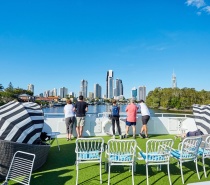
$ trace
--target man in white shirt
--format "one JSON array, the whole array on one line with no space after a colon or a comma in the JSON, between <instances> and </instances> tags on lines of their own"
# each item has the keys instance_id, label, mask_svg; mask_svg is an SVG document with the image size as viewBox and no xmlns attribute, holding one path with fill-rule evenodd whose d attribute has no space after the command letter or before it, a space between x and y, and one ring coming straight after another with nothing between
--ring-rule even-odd
<instances>
[{"instance_id":1,"label":"man in white shirt","mask_svg":"<svg viewBox=\"0 0 210 185\"><path fill-rule=\"evenodd\" d=\"M147 106L142 99L141 101L140 99L139 109L141 113L142 117L142 123L143 125L139 134L139 136L142 138L146 138L147 140L148 136L148 131L147 124L150 118L150 114L149 110Z\"/></svg>"}]
</instances>

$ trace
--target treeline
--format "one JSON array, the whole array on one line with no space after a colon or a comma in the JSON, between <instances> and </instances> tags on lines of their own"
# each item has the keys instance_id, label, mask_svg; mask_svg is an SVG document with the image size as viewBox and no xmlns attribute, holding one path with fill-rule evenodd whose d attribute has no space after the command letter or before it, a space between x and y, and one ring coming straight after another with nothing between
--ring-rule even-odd
<instances>
[{"instance_id":1,"label":"treeline","mask_svg":"<svg viewBox=\"0 0 210 185\"><path fill-rule=\"evenodd\" d=\"M175 88L161 88L159 87L154 89L154 90L149 92L146 101L147 105L152 108L158 108L173 109L182 110L191 109L193 104L199 104L203 105L210 104L210 91L200 90L202 91L197 91L193 88L181 88L183 89Z\"/></svg>"},{"instance_id":2,"label":"treeline","mask_svg":"<svg viewBox=\"0 0 210 185\"><path fill-rule=\"evenodd\" d=\"M18 96L22 94L27 94L32 96L33 94L33 92L19 88L14 88L11 82L10 82L7 88L5 88L1 85L3 84L0 84L0 106L5 104L6 103L15 99L18 100Z\"/></svg>"}]
</instances>

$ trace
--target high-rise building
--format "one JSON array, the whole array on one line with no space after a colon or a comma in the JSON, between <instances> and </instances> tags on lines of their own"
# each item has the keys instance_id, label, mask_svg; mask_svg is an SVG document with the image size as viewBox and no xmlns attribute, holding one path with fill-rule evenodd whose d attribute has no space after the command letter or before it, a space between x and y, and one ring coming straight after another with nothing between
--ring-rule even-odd
<instances>
[{"instance_id":1,"label":"high-rise building","mask_svg":"<svg viewBox=\"0 0 210 185\"><path fill-rule=\"evenodd\" d=\"M113 98L113 93L114 88L113 84L114 86L113 81L113 77L109 77L108 80L108 97L109 99Z\"/></svg>"},{"instance_id":2,"label":"high-rise building","mask_svg":"<svg viewBox=\"0 0 210 185\"><path fill-rule=\"evenodd\" d=\"M101 98L102 90L101 86L98 84L94 84L94 98Z\"/></svg>"},{"instance_id":3,"label":"high-rise building","mask_svg":"<svg viewBox=\"0 0 210 185\"><path fill-rule=\"evenodd\" d=\"M144 100L145 102L146 98L146 87L144 86L139 86L139 100Z\"/></svg>"},{"instance_id":4,"label":"high-rise building","mask_svg":"<svg viewBox=\"0 0 210 185\"><path fill-rule=\"evenodd\" d=\"M70 92L69 95L70 97L74 97L74 92Z\"/></svg>"},{"instance_id":5,"label":"high-rise building","mask_svg":"<svg viewBox=\"0 0 210 185\"><path fill-rule=\"evenodd\" d=\"M94 97L94 93L93 92L89 92L89 99L93 99Z\"/></svg>"},{"instance_id":6,"label":"high-rise building","mask_svg":"<svg viewBox=\"0 0 210 185\"><path fill-rule=\"evenodd\" d=\"M131 91L131 98L135 99L136 101L137 97L137 88L135 87L133 87Z\"/></svg>"},{"instance_id":7,"label":"high-rise building","mask_svg":"<svg viewBox=\"0 0 210 185\"><path fill-rule=\"evenodd\" d=\"M114 74L112 70L108 70L110 71L107 71L106 84L106 97L109 98L113 98L113 88L114 88L113 84L114 78Z\"/></svg>"},{"instance_id":8,"label":"high-rise building","mask_svg":"<svg viewBox=\"0 0 210 185\"><path fill-rule=\"evenodd\" d=\"M41 93L40 92L39 97L44 97L43 93Z\"/></svg>"},{"instance_id":9,"label":"high-rise building","mask_svg":"<svg viewBox=\"0 0 210 185\"><path fill-rule=\"evenodd\" d=\"M34 85L32 84L28 84L28 90L34 93Z\"/></svg>"},{"instance_id":10,"label":"high-rise building","mask_svg":"<svg viewBox=\"0 0 210 185\"><path fill-rule=\"evenodd\" d=\"M172 88L177 88L177 82L175 73L173 71L172 78Z\"/></svg>"},{"instance_id":11,"label":"high-rise building","mask_svg":"<svg viewBox=\"0 0 210 185\"><path fill-rule=\"evenodd\" d=\"M115 93L114 95L117 96L123 95L123 87L122 80L120 79L116 79Z\"/></svg>"},{"instance_id":12,"label":"high-rise building","mask_svg":"<svg viewBox=\"0 0 210 185\"><path fill-rule=\"evenodd\" d=\"M87 98L87 94L88 82L87 81L83 79L82 81L81 79L81 91L84 98Z\"/></svg>"},{"instance_id":13,"label":"high-rise building","mask_svg":"<svg viewBox=\"0 0 210 185\"><path fill-rule=\"evenodd\" d=\"M48 90L44 92L44 97L49 97L50 95L50 90Z\"/></svg>"},{"instance_id":14,"label":"high-rise building","mask_svg":"<svg viewBox=\"0 0 210 185\"><path fill-rule=\"evenodd\" d=\"M57 96L57 89L55 87L52 91L52 96Z\"/></svg>"},{"instance_id":15,"label":"high-rise building","mask_svg":"<svg viewBox=\"0 0 210 185\"><path fill-rule=\"evenodd\" d=\"M64 87L63 87L59 89L60 97L61 98L66 98L66 97L68 94L68 89Z\"/></svg>"}]
</instances>

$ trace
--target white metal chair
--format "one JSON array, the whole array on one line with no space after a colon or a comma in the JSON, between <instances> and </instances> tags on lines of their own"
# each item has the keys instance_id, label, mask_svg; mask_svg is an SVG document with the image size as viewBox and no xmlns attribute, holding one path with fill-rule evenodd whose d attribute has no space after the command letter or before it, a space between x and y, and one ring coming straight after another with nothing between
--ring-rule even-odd
<instances>
[{"instance_id":1,"label":"white metal chair","mask_svg":"<svg viewBox=\"0 0 210 185\"><path fill-rule=\"evenodd\" d=\"M170 155L171 149L174 143L173 139L149 139L146 143L146 152L143 152L138 146L137 148L141 151L139 152L138 153L138 159L141 160L143 159L145 161L146 165L146 171L147 181L147 185L149 185L148 168L149 165L158 165L158 166L161 170L161 165L167 165L168 173L168 177L170 185L172 184L171 182L169 165L170 163Z\"/></svg>"},{"instance_id":2,"label":"white metal chair","mask_svg":"<svg viewBox=\"0 0 210 185\"><path fill-rule=\"evenodd\" d=\"M52 139L55 139L56 140L59 151L60 151L60 148L57 136L60 135L60 132L53 132L49 133L46 135L50 137L49 142L51 145Z\"/></svg>"},{"instance_id":3,"label":"white metal chair","mask_svg":"<svg viewBox=\"0 0 210 185\"><path fill-rule=\"evenodd\" d=\"M14 155L8 172L4 183L3 184L3 185L7 185L9 180L12 180L24 185L29 185L30 183L31 175L35 158L35 154L27 153L28 152L17 151Z\"/></svg>"},{"instance_id":4,"label":"white metal chair","mask_svg":"<svg viewBox=\"0 0 210 185\"><path fill-rule=\"evenodd\" d=\"M206 137L204 141L202 141L202 145L199 149L198 153L202 158L203 168L205 177L207 178L207 176L205 166L205 160L206 158L210 158L210 135Z\"/></svg>"},{"instance_id":5,"label":"white metal chair","mask_svg":"<svg viewBox=\"0 0 210 185\"><path fill-rule=\"evenodd\" d=\"M199 148L202 141L202 139L199 135L199 137L188 137L183 140L179 145L177 150L173 149L172 148L171 155L177 160L179 161L180 167L182 182L184 185L184 180L182 167L182 163L186 162L193 161L195 162L197 175L199 180L200 180L200 176L199 175L197 163L198 153Z\"/></svg>"},{"instance_id":6,"label":"white metal chair","mask_svg":"<svg viewBox=\"0 0 210 185\"><path fill-rule=\"evenodd\" d=\"M78 184L79 162L80 163L99 163L100 165L100 183L102 183L102 174L101 170L102 164L102 153L104 150L104 142L103 138L99 137L94 137L96 138L78 138L76 141L76 146L75 150L76 156L76 166L77 174L76 181L76 185Z\"/></svg>"},{"instance_id":7,"label":"white metal chair","mask_svg":"<svg viewBox=\"0 0 210 185\"><path fill-rule=\"evenodd\" d=\"M134 167L135 161L136 147L137 145L136 140L132 139L133 140L122 140L110 139L107 144L106 155L108 166L108 185L110 184L110 176L111 166L114 165L124 165L129 166L131 167L132 175L132 185L134 185Z\"/></svg>"}]
</instances>

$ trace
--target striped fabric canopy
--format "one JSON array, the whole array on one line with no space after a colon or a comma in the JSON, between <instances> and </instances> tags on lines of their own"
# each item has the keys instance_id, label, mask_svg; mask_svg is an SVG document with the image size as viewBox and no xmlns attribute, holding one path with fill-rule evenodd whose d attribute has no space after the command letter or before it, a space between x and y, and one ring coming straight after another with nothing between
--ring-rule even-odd
<instances>
[{"instance_id":1,"label":"striped fabric canopy","mask_svg":"<svg viewBox=\"0 0 210 185\"><path fill-rule=\"evenodd\" d=\"M40 136L42 129L44 125L44 119L43 112L39 105L37 103L29 102L21 103L16 101L12 101L0 107L0 139L5 140L21 143L25 143L32 144L36 143L36 141Z\"/></svg>"},{"instance_id":2,"label":"striped fabric canopy","mask_svg":"<svg viewBox=\"0 0 210 185\"><path fill-rule=\"evenodd\" d=\"M193 105L193 112L195 119L196 124L198 128L199 129L205 134L210 134L210 105Z\"/></svg>"}]
</instances>

